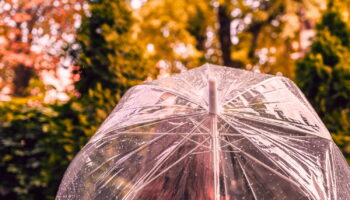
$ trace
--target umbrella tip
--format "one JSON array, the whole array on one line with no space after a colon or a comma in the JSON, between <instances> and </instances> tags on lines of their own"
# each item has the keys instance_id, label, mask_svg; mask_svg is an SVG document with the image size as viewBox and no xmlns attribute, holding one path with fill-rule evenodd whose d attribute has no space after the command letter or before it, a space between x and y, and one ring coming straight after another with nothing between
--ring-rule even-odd
<instances>
[{"instance_id":1,"label":"umbrella tip","mask_svg":"<svg viewBox=\"0 0 350 200\"><path fill-rule=\"evenodd\" d=\"M208 81L209 89L209 113L212 114L217 114L217 83L215 78L210 77Z\"/></svg>"}]
</instances>

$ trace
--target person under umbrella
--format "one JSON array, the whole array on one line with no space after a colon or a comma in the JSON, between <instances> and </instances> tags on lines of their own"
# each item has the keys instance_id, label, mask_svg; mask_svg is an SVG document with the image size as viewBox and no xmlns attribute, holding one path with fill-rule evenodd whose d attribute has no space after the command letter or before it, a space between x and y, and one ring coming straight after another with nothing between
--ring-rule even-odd
<instances>
[{"instance_id":1,"label":"person under umbrella","mask_svg":"<svg viewBox=\"0 0 350 200\"><path fill-rule=\"evenodd\" d=\"M326 128L297 86L287 78L206 64L201 67L134 87L127 92L118 105L87 144L74 159L66 172L59 189L56 199L160 199L226 199L261 199L265 200L300 199L320 200L318 199L345 200L350 198L350 169Z\"/></svg>"}]
</instances>

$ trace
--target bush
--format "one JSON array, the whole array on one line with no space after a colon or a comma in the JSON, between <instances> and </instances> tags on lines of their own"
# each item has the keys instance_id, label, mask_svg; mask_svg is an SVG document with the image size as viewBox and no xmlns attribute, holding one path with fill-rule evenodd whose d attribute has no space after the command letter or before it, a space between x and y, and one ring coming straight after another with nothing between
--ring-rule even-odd
<instances>
[{"instance_id":1,"label":"bush","mask_svg":"<svg viewBox=\"0 0 350 200\"><path fill-rule=\"evenodd\" d=\"M72 149L62 137L64 128L55 125L55 120L59 115L52 106L29 107L22 104L10 103L1 103L0 110L0 138L1 142L0 149L1 158L0 165L1 180L0 189L0 199L44 199L48 198L53 199L57 187L57 183L62 175L69 161L68 159L69 155L67 150ZM54 127L59 129L53 130ZM68 124L72 122L67 121Z\"/></svg>"},{"instance_id":2,"label":"bush","mask_svg":"<svg viewBox=\"0 0 350 200\"><path fill-rule=\"evenodd\" d=\"M340 148L350 164L350 74L350 29L342 20L338 12L334 11L330 8L324 15L321 22L317 27L317 35L310 51L306 54L304 58L297 63L296 76L296 81L318 113L332 135L334 140Z\"/></svg>"}]
</instances>

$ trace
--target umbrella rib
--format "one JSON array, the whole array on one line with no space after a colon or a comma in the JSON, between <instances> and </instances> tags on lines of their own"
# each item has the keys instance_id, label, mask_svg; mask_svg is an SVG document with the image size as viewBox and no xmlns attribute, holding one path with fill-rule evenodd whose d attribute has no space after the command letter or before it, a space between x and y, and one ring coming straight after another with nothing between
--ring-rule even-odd
<instances>
[{"instance_id":1,"label":"umbrella rib","mask_svg":"<svg viewBox=\"0 0 350 200\"><path fill-rule=\"evenodd\" d=\"M239 119L250 120L258 120L259 123L270 125L278 128L282 128L286 129L286 127L280 126L277 122L286 123L286 121L275 119L263 117L260 117L267 120L268 121L263 121L256 116L249 114L251 117L249 117L242 115L239 116L235 114L227 114L226 112L226 115L230 115ZM309 135L313 135L317 137L324 138L325 138L310 131L304 128L296 129L294 127L288 126L287 128L297 132L301 132ZM287 122L290 124L300 125L304 126L304 124L293 122ZM276 123L271 123L275 121L277 121Z\"/></svg>"},{"instance_id":2,"label":"umbrella rib","mask_svg":"<svg viewBox=\"0 0 350 200\"><path fill-rule=\"evenodd\" d=\"M120 160L124 160L131 156L134 153L139 151L148 146L148 145L153 143L157 141L166 135L161 135L158 137L153 139L147 143L138 148L133 151L129 152L128 154L124 156L120 159L119 158L118 163ZM106 163L118 156L120 155L116 155L114 156L113 156L107 160L103 163L97 168L88 175L90 175L96 171ZM181 124L175 127L170 130L171 131L183 125L184 124ZM115 166L117 166L116 164ZM113 167L112 169L114 169Z\"/></svg>"},{"instance_id":3,"label":"umbrella rib","mask_svg":"<svg viewBox=\"0 0 350 200\"><path fill-rule=\"evenodd\" d=\"M299 152L299 150L295 149L291 149L285 146L281 145L279 141L276 141L275 145L281 149L283 149L283 147L287 148L288 150L292 151L300 157L299 159L295 156L290 155L291 158L300 160L300 158L303 158L304 162L307 162L307 164L312 165L310 164L317 165L317 161L316 161L317 159L316 158L312 159L313 158L312 156L310 157L305 156L303 153ZM267 140L271 141L271 138L267 137ZM283 171L286 171L282 169L279 166L277 167ZM263 131L261 132L265 132L267 131ZM263 154L265 153L261 151ZM269 160L273 161L272 159ZM251 140L250 142L252 143Z\"/></svg>"},{"instance_id":4,"label":"umbrella rib","mask_svg":"<svg viewBox=\"0 0 350 200\"><path fill-rule=\"evenodd\" d=\"M337 182L335 176L336 178L336 174L335 170L328 170L332 173L329 174L328 182L327 180L329 186L332 186L329 188L332 188L332 194L334 194L334 199L338 199L337 192L338 187L336 183ZM334 163L336 163L334 158L336 149L334 149L334 145L336 145L332 142L331 144L330 142L330 152L328 153L329 159L327 162L330 169L335 169Z\"/></svg>"},{"instance_id":5,"label":"umbrella rib","mask_svg":"<svg viewBox=\"0 0 350 200\"><path fill-rule=\"evenodd\" d=\"M294 152L295 153L302 158L304 158L305 161L308 161L315 164L316 163L316 159L311 159L310 161L310 158L306 157L304 154L299 152L299 150L293 149L292 149ZM281 147L280 141L276 141L276 145L277 147ZM248 125L251 129L257 132L259 131L257 129L253 127ZM264 135L269 132L267 132L263 130L260 131L264 133L265 133ZM267 139L271 140L270 137L267 136ZM241 122L236 122L239 123ZM252 143L251 140L250 142Z\"/></svg>"},{"instance_id":6,"label":"umbrella rib","mask_svg":"<svg viewBox=\"0 0 350 200\"><path fill-rule=\"evenodd\" d=\"M118 132L118 134L127 134L144 135L186 135L189 133L179 133L175 132L171 133L161 132ZM227 136L236 137L241 136L241 134L222 133L221 133L219 134L223 136ZM199 133L194 133L194 135L206 136L210 136L211 135L207 133L197 132ZM104 138L105 139L113 139L113 137L117 137L116 135L112 135ZM295 137L297 137L296 135Z\"/></svg>"},{"instance_id":7,"label":"umbrella rib","mask_svg":"<svg viewBox=\"0 0 350 200\"><path fill-rule=\"evenodd\" d=\"M131 107L120 110L123 111L134 109L148 108L157 107L176 107L189 108L193 109L192 107L184 105L173 105L175 104L171 105L157 104L149 106L147 106ZM193 104L195 103L191 102L189 103L193 103ZM198 106L197 103L196 105Z\"/></svg>"},{"instance_id":8,"label":"umbrella rib","mask_svg":"<svg viewBox=\"0 0 350 200\"><path fill-rule=\"evenodd\" d=\"M123 169L120 169L112 175L103 185L98 188L102 188L105 187L108 183L112 181L114 177L118 175L122 170ZM102 180L100 179L96 181L96 185L98 185L98 183Z\"/></svg>"},{"instance_id":9,"label":"umbrella rib","mask_svg":"<svg viewBox=\"0 0 350 200\"><path fill-rule=\"evenodd\" d=\"M304 194L309 195L302 189L306 189L301 184L296 182L291 179L289 179L282 174L281 175L280 173L276 175L278 175L282 178L283 178L288 181L292 183L299 188L301 188ZM243 153L247 155L249 157L255 160L256 162L257 160L259 164L261 164L268 169L270 169L274 170L275 169L271 168L260 161L254 158L254 157L247 153L241 150L237 147L236 148L238 149ZM246 137L249 142L254 146L268 159L272 162L274 163L274 161L272 160L252 142L249 138L250 137ZM274 165L277 167L281 170L283 171L285 170L281 169L278 165ZM237 122L238 123L242 125L244 125L243 123ZM229 145L233 146L232 144ZM254 128L253 129L256 131ZM227 123L229 123L228 121ZM242 135L244 135L243 133ZM227 142L226 140L225 142Z\"/></svg>"},{"instance_id":10,"label":"umbrella rib","mask_svg":"<svg viewBox=\"0 0 350 200\"><path fill-rule=\"evenodd\" d=\"M238 107L236 108L241 108L250 107L254 105L265 104L263 105L268 104L276 103L274 104L285 103L297 103L295 102L290 101L288 102L282 102L278 101L280 102L262 102L249 104L249 106L244 106ZM280 90L289 90L286 88L280 88L277 90L272 90L261 93L259 94L266 94L274 92L280 92ZM226 102L225 103L224 105L226 105L230 103L233 105L237 105L233 102L231 102L231 101L239 96L241 95L239 95L232 98ZM252 87L251 89L253 89Z\"/></svg>"},{"instance_id":11,"label":"umbrella rib","mask_svg":"<svg viewBox=\"0 0 350 200\"><path fill-rule=\"evenodd\" d=\"M195 116L199 116L207 113L205 112L201 112L199 113L179 115L174 117L169 117L161 119L153 119L149 121L146 121L134 124L125 125L121 127L118 127L105 133L105 135L110 134L108 133L116 132L118 134L124 132L119 132L118 130L132 126L138 126L134 128L138 128L151 125L162 122L168 120L170 120L182 118L186 118ZM128 120L124 120L124 121L120 123L122 123ZM93 141L93 142L97 142L98 140L97 141ZM93 137L92 139L94 139ZM101 137L100 139L102 139Z\"/></svg>"},{"instance_id":12,"label":"umbrella rib","mask_svg":"<svg viewBox=\"0 0 350 200\"><path fill-rule=\"evenodd\" d=\"M242 138L239 139L234 141L233 143L236 143L242 140L246 139L243 135ZM223 148L228 146L230 145L226 144L222 146L220 147ZM231 142L230 141L230 143L231 143Z\"/></svg>"},{"instance_id":13,"label":"umbrella rib","mask_svg":"<svg viewBox=\"0 0 350 200\"><path fill-rule=\"evenodd\" d=\"M200 145L198 145L195 147L190 151L175 162L163 170L158 174L146 182L144 183L140 186L139 187L135 192L136 192L144 187L157 178L162 175L170 169L176 165L184 159L189 155L191 155L196 149L200 147ZM211 138L209 137L207 138L201 142L203 144L208 140Z\"/></svg>"},{"instance_id":14,"label":"umbrella rib","mask_svg":"<svg viewBox=\"0 0 350 200\"><path fill-rule=\"evenodd\" d=\"M197 90L197 88L194 88L192 84L191 84L185 79L181 77L179 78L182 79L188 86L193 88ZM205 101L203 98L199 99L196 99L202 102ZM207 102L205 102L205 103L206 103Z\"/></svg>"},{"instance_id":15,"label":"umbrella rib","mask_svg":"<svg viewBox=\"0 0 350 200\"><path fill-rule=\"evenodd\" d=\"M220 139L221 140L227 143L232 147L235 148L242 153L248 157L252 160L259 164L265 168L269 170L274 173L281 178L293 184L299 188L301 187L301 185L293 180L291 179L290 179L284 175L272 168L255 158L248 153L245 152L239 148L232 144L227 142L226 140Z\"/></svg>"},{"instance_id":16,"label":"umbrella rib","mask_svg":"<svg viewBox=\"0 0 350 200\"><path fill-rule=\"evenodd\" d=\"M155 138L152 140L143 145L136 149L130 152L124 156L115 163L115 168L118 164L118 163L122 162L134 154L134 153L139 151L151 144L157 141L163 137L165 136L163 135L158 136L160 137ZM90 176L97 171L105 164L112 160L120 155L120 154L113 156L105 161L96 168L91 172L90 172L88 176Z\"/></svg>"},{"instance_id":17,"label":"umbrella rib","mask_svg":"<svg viewBox=\"0 0 350 200\"><path fill-rule=\"evenodd\" d=\"M122 158L119 160L123 160L125 159L123 158L127 159L127 157L125 158L125 156L130 156L128 155L131 154L132 154L140 150L141 150L146 146L150 144L145 144L145 145L137 149L136 150L129 153ZM113 159L119 155L115 155L117 156L114 156L109 159L100 165L102 167L103 165ZM170 130L171 131L179 127L184 125L185 124L181 124L175 127ZM104 175L103 176L107 174L112 170L114 170L115 167L113 167L113 168L104 173ZM159 140L161 136L169 135L167 134L160 134L160 137L158 139L156 137L155 139ZM99 169L100 167L99 167L94 170L94 171L90 173L90 175ZM197 142L189 138L188 139L188 140L192 140L191 141L196 143L198 144ZM197 127L201 125L201 121L198 125L197 123ZM152 134L150 133L144 133L147 135ZM117 138L119 135L119 134L114 136ZM203 145L203 147L208 148L208 147ZM204 120L205 119L201 120L204 121ZM153 141L150 142L153 143ZM130 132L125 132L128 133ZM209 135L208 133L207 135ZM100 179L102 179L101 177Z\"/></svg>"},{"instance_id":18,"label":"umbrella rib","mask_svg":"<svg viewBox=\"0 0 350 200\"><path fill-rule=\"evenodd\" d=\"M199 151L201 152L195 152L191 154L193 155L198 154L209 153L212 151Z\"/></svg>"},{"instance_id":19,"label":"umbrella rib","mask_svg":"<svg viewBox=\"0 0 350 200\"><path fill-rule=\"evenodd\" d=\"M308 157L305 157L305 155L299 152L294 149L293 149L295 153L297 153L300 157L304 158L305 162L308 162L309 165L311 161L311 164L315 164L316 161L313 160ZM272 162L275 163L274 160L272 160L262 151L247 137L248 141L253 145L268 159ZM257 130L255 130L257 129L248 125L245 126L248 126L253 130L257 132L259 131ZM277 165L276 165L280 170L284 171L286 170L284 170L280 167ZM300 184L300 188L306 189L303 187L304 186ZM242 124L240 125L245 125L241 123L237 121L237 123ZM266 133L266 131L262 130L262 132ZM278 143L275 145L281 146Z\"/></svg>"},{"instance_id":20,"label":"umbrella rib","mask_svg":"<svg viewBox=\"0 0 350 200\"><path fill-rule=\"evenodd\" d=\"M174 117L170 117L162 119L157 119L144 122L138 123L141 125L139 126L136 125L139 125L136 123L137 124L125 125L121 127L118 127L109 131L104 134L105 135L109 134L113 132L116 132L116 134L122 133L117 131L119 130L128 127L132 126L136 126L138 128L151 125L154 124L162 122L162 121L175 119L182 118L186 118L190 116L199 116L204 114L207 112L200 112L202 113L198 113L183 115L176 116ZM88 144L91 143L95 143L102 139L104 138L100 136L100 138L95 139L97 135L95 134L89 142ZM88 147L86 151L90 148L94 147L93 146L92 144L90 147ZM128 120L125 120L120 123L122 123ZM98 129L97 134L99 131Z\"/></svg>"},{"instance_id":21,"label":"umbrella rib","mask_svg":"<svg viewBox=\"0 0 350 200\"><path fill-rule=\"evenodd\" d=\"M219 128L221 129L218 129L218 133L221 135L235 136L239 136L239 134L235 134L227 132L226 134L223 130L227 129L227 127L231 127L226 123Z\"/></svg>"},{"instance_id":22,"label":"umbrella rib","mask_svg":"<svg viewBox=\"0 0 350 200\"><path fill-rule=\"evenodd\" d=\"M259 147L257 147L255 143L250 140L249 137L245 136L245 134L243 134L239 131L238 130L237 128L234 128L233 124L232 124L224 118L221 118L228 123L229 125L230 123L230 126L236 130L238 131L236 132L240 132L242 136L246 138L247 140L248 141L262 153L266 158L272 162L274 161L270 159L265 153L266 152L261 151ZM240 123L239 124L247 126L247 125L241 123L237 121L236 122L236 123ZM278 166L277 166L280 170L285 171L282 169Z\"/></svg>"},{"instance_id":23,"label":"umbrella rib","mask_svg":"<svg viewBox=\"0 0 350 200\"><path fill-rule=\"evenodd\" d=\"M197 123L199 122L191 118L189 118L191 122L199 127L199 126L204 129L205 131L209 132L209 129L205 127L199 125L203 124L202 123L202 122Z\"/></svg>"},{"instance_id":24,"label":"umbrella rib","mask_svg":"<svg viewBox=\"0 0 350 200\"><path fill-rule=\"evenodd\" d=\"M133 136L134 135L172 135L176 136L181 135L186 135L189 133L179 133L173 132L175 133L156 132L117 132L117 134L115 134L108 136L104 137L103 139L107 141L103 142L102 142L95 147L98 148L106 142L108 142L107 139L110 141L111 140L116 139L121 135L129 135L129 134ZM188 124L189 123L186 123L182 124L178 125L180 126L175 127L168 131L171 131L181 126ZM197 135L207 135L209 134L201 133L194 133Z\"/></svg>"},{"instance_id":25,"label":"umbrella rib","mask_svg":"<svg viewBox=\"0 0 350 200\"><path fill-rule=\"evenodd\" d=\"M249 104L248 106L239 106L231 108L225 108L225 110L230 110L228 111L241 109L248 108L252 108L252 106L259 105L277 104L288 104L297 103L295 102L290 101L286 102L282 102L278 101L280 102L262 102ZM259 109L254 109L257 110Z\"/></svg>"},{"instance_id":26,"label":"umbrella rib","mask_svg":"<svg viewBox=\"0 0 350 200\"><path fill-rule=\"evenodd\" d=\"M196 124L199 128L199 126L205 130L210 137L212 135L208 134L210 131L207 127L203 126L205 127L199 125L202 125L197 123L199 122L192 118L189 118L193 124ZM210 144L211 146L210 141L208 145L210 146Z\"/></svg>"},{"instance_id":27,"label":"umbrella rib","mask_svg":"<svg viewBox=\"0 0 350 200\"><path fill-rule=\"evenodd\" d=\"M238 153L240 151L222 151L220 152L229 153Z\"/></svg>"},{"instance_id":28,"label":"umbrella rib","mask_svg":"<svg viewBox=\"0 0 350 200\"><path fill-rule=\"evenodd\" d=\"M210 149L210 147L206 146L203 144L201 144L201 143L194 140L190 138L187 138L188 140L192 142L197 144L198 145L202 145L200 146L208 149ZM180 135L184 138L186 137L184 136ZM193 136L193 135L192 134L192 136Z\"/></svg>"},{"instance_id":29,"label":"umbrella rib","mask_svg":"<svg viewBox=\"0 0 350 200\"><path fill-rule=\"evenodd\" d=\"M245 171L239 159L237 159L237 160L242 171L244 176L246 179L248 183L248 185L252 192L253 196L255 200L258 200L257 195L256 196L255 192L252 187L252 184Z\"/></svg>"},{"instance_id":30,"label":"umbrella rib","mask_svg":"<svg viewBox=\"0 0 350 200\"><path fill-rule=\"evenodd\" d=\"M138 126L131 129L127 130L129 131L132 130L136 128L140 128L146 126L154 125L158 123L160 123L167 120L171 119L175 119L189 117L184 115L182 116L178 116L175 118L170 118L160 119L156 119L156 121L146 122L140 123L141 125L136 124L132 125L128 125L131 126ZM193 116L200 115L204 113L196 113L198 114L194 114ZM126 131L121 131L123 132L119 132L119 133L128 132ZM115 131L119 129L122 129L123 128L118 128L118 129L114 130ZM124 128L126 127L122 127Z\"/></svg>"},{"instance_id":31,"label":"umbrella rib","mask_svg":"<svg viewBox=\"0 0 350 200\"><path fill-rule=\"evenodd\" d=\"M227 133L220 133L221 136L229 136L234 137L243 136L241 134L237 134Z\"/></svg>"},{"instance_id":32,"label":"umbrella rib","mask_svg":"<svg viewBox=\"0 0 350 200\"><path fill-rule=\"evenodd\" d=\"M176 135L174 136L181 135L186 135L189 133L179 133L173 132L175 133L158 132L151 133L149 132L122 132L119 134L128 134L143 135ZM207 133L194 133L194 135L210 135Z\"/></svg>"},{"instance_id":33,"label":"umbrella rib","mask_svg":"<svg viewBox=\"0 0 350 200\"><path fill-rule=\"evenodd\" d=\"M271 77L269 78L264 80L260 82L249 87L233 97L226 101L222 104L224 106L234 99L235 99L239 96L240 96L244 93L254 88L263 84L267 82L275 79L279 79L279 77Z\"/></svg>"},{"instance_id":34,"label":"umbrella rib","mask_svg":"<svg viewBox=\"0 0 350 200\"><path fill-rule=\"evenodd\" d=\"M128 196L132 195L131 194L131 193L135 193L134 188L142 181L144 181L155 173L157 169L159 169L162 165L167 159L163 159L160 163L157 164L157 166L153 167L148 173L144 175L133 185L132 190L131 188L123 199L128 199ZM186 138L182 138L184 139L178 144L177 145L173 150L168 153L168 155L171 155L178 147L182 145ZM140 189L136 189L137 192ZM194 127L194 129L192 131L196 129ZM191 133L190 131L189 136ZM146 183L141 184L143 185ZM138 188L140 188L139 186ZM204 122L204 119L203 120Z\"/></svg>"},{"instance_id":35,"label":"umbrella rib","mask_svg":"<svg viewBox=\"0 0 350 200\"><path fill-rule=\"evenodd\" d=\"M161 87L157 85L152 85L153 87L157 87L157 89L161 90L161 91L170 93L174 95L174 96L181 97L183 99L187 100L187 101L199 106L200 107L204 109L202 105L199 104L201 103L195 102L189 99L185 96L172 90L171 90L164 88ZM202 101L199 99L195 99L198 100L200 102Z\"/></svg>"},{"instance_id":36,"label":"umbrella rib","mask_svg":"<svg viewBox=\"0 0 350 200\"><path fill-rule=\"evenodd\" d=\"M224 135L235 136L241 136L239 134L235 135L228 133L220 133L220 131L221 130L225 127L221 127L220 130L219 131L218 131L220 135ZM210 132L210 130L206 127L201 127L204 129L208 132ZM194 121L191 117L190 120L193 122L191 123L196 123L195 120ZM208 135L210 135L209 133Z\"/></svg>"},{"instance_id":37,"label":"umbrella rib","mask_svg":"<svg viewBox=\"0 0 350 200\"><path fill-rule=\"evenodd\" d=\"M228 87L226 91L225 90L225 94L224 92L220 100L220 102L227 96L229 91L233 91L230 89L236 87L236 88L242 86L236 83L238 82L232 82Z\"/></svg>"},{"instance_id":38,"label":"umbrella rib","mask_svg":"<svg viewBox=\"0 0 350 200\"><path fill-rule=\"evenodd\" d=\"M250 113L245 113L243 114L251 116L249 117L242 115L238 115L235 113L223 113L226 115L230 115L234 117L250 120L259 120L259 122L263 123L260 118L265 119L272 122L276 121L279 122L286 123L287 121L281 119L267 118L268 117L254 115ZM304 126L304 124L296 122L290 121L287 122L290 124L300 125ZM277 125L275 124L270 124L267 122L264 122L266 123L270 125ZM311 125L310 125L312 127L316 127Z\"/></svg>"},{"instance_id":39,"label":"umbrella rib","mask_svg":"<svg viewBox=\"0 0 350 200\"><path fill-rule=\"evenodd\" d=\"M171 117L168 117L168 116L164 118L149 119L148 121L144 121L140 123L125 125L116 129L112 130L113 131L124 128L131 126L135 126L139 124L143 124L148 125L145 123L153 123L151 122L157 123L162 121L176 119L180 118L184 118L196 116L206 114L206 111L202 111L202 112L191 114L184 114ZM122 122L128 121L128 119L127 119L124 121Z\"/></svg>"},{"instance_id":40,"label":"umbrella rib","mask_svg":"<svg viewBox=\"0 0 350 200\"><path fill-rule=\"evenodd\" d=\"M128 199L132 192L133 193L135 192L134 188L139 185L140 182L143 181L147 180L147 178L155 173L158 168L162 166L161 165L168 159L163 159L159 164L158 162L158 166L154 166L149 172L141 177L132 187L127 193L123 199ZM175 152L175 150L181 146L186 140L185 136L175 147L172 151L170 151L168 155L170 155ZM200 123L189 132L187 138L191 135L192 135L193 131L197 129L199 125L201 125L206 119L205 117ZM202 142L203 143L209 139L211 138L209 136L207 139ZM198 144L197 146L193 149L197 149L198 148ZM138 187L137 191L142 187ZM143 184L142 183L143 187L145 186L144 182Z\"/></svg>"}]
</instances>

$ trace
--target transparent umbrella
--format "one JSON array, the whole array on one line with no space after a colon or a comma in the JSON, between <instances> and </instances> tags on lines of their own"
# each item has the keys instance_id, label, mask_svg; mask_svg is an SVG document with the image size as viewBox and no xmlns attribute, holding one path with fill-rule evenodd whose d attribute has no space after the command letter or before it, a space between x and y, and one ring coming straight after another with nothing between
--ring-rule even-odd
<instances>
[{"instance_id":1,"label":"transparent umbrella","mask_svg":"<svg viewBox=\"0 0 350 200\"><path fill-rule=\"evenodd\" d=\"M350 199L350 170L348 165L324 125L298 88L288 78L205 64L204 66L169 77L136 86L128 91L114 110L88 143L74 159L66 172L59 189L56 199L138 199L147 200L192 199L196 200L207 199L224 200L247 199L280 200L284 199L341 200Z\"/></svg>"}]
</instances>

